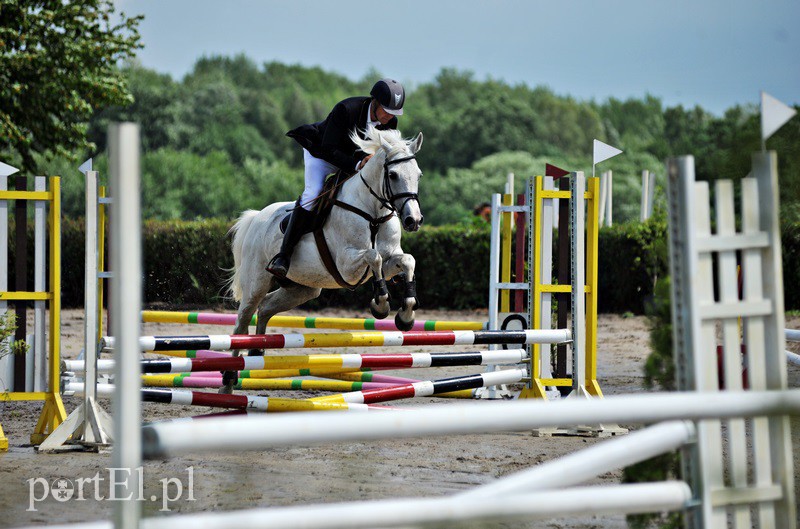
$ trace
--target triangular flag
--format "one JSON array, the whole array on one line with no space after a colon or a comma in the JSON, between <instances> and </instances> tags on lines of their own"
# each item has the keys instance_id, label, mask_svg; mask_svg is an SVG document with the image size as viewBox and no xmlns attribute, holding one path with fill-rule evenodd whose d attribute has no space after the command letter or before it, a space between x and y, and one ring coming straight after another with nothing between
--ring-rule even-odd
<instances>
[{"instance_id":1,"label":"triangular flag","mask_svg":"<svg viewBox=\"0 0 800 529\"><path fill-rule=\"evenodd\" d=\"M594 139L593 144L593 165L597 164L603 161L622 153L623 151L598 140Z\"/></svg>"},{"instance_id":2,"label":"triangular flag","mask_svg":"<svg viewBox=\"0 0 800 529\"><path fill-rule=\"evenodd\" d=\"M11 175L19 171L20 170L16 168L7 164L0 162L0 177L6 177Z\"/></svg>"},{"instance_id":3,"label":"triangular flag","mask_svg":"<svg viewBox=\"0 0 800 529\"><path fill-rule=\"evenodd\" d=\"M570 172L550 164L546 164L545 176L553 177L554 179L558 179L562 177L566 176L570 174Z\"/></svg>"},{"instance_id":4,"label":"triangular flag","mask_svg":"<svg viewBox=\"0 0 800 529\"><path fill-rule=\"evenodd\" d=\"M78 169L79 171L85 174L87 172L92 170L92 158L88 158Z\"/></svg>"},{"instance_id":5,"label":"triangular flag","mask_svg":"<svg viewBox=\"0 0 800 529\"><path fill-rule=\"evenodd\" d=\"M788 106L777 99L762 91L761 94L761 127L762 141L765 141L796 114L796 110Z\"/></svg>"}]
</instances>

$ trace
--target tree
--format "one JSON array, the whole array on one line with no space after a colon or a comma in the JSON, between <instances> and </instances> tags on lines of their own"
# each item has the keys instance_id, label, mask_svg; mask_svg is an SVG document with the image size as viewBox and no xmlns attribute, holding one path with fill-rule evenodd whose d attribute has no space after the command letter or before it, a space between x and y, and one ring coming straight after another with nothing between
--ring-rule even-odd
<instances>
[{"instance_id":1,"label":"tree","mask_svg":"<svg viewBox=\"0 0 800 529\"><path fill-rule=\"evenodd\" d=\"M129 64L121 70L126 79L127 86L132 98L132 103L123 107L111 106L100 110L91 121L87 138L95 144L98 151L105 151L108 127L111 122L131 121L140 123L142 149L146 152L169 146L174 139L189 136L195 133L193 129L185 132L186 126L180 121L182 108L186 105L186 89L174 82L168 74L160 74L136 64Z\"/></svg>"},{"instance_id":2,"label":"tree","mask_svg":"<svg viewBox=\"0 0 800 529\"><path fill-rule=\"evenodd\" d=\"M44 0L25 2L14 0L0 0L0 148L5 154L18 156L25 172L36 172L37 164L34 153L74 157L77 153L93 148L87 137L88 122L96 110L112 105L122 105L132 102L124 78L116 67L117 62L131 58L135 49L141 47L137 26L142 16L128 17L123 13L116 15L111 0Z\"/></svg>"}]
</instances>

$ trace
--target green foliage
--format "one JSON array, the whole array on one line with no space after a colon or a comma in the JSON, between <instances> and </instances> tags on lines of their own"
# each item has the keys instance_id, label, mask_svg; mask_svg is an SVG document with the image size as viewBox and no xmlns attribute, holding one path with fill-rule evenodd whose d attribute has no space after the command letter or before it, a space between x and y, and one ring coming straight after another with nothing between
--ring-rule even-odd
<instances>
[{"instance_id":1,"label":"green foliage","mask_svg":"<svg viewBox=\"0 0 800 529\"><path fill-rule=\"evenodd\" d=\"M13 337L17 328L17 314L11 311L5 311L0 317L0 358L9 355L25 355L31 346L23 340L14 341L9 345L8 339Z\"/></svg>"},{"instance_id":2,"label":"green foliage","mask_svg":"<svg viewBox=\"0 0 800 529\"><path fill-rule=\"evenodd\" d=\"M149 303L204 305L221 301L229 269L233 266L227 232L234 221L216 219L192 221L146 221L143 227L143 244L145 276L145 300ZM436 227L424 226L419 232L403 234L403 249L416 258L418 290L422 308L474 309L488 306L489 224L478 217L469 217L469 221L458 225ZM665 231L663 220L655 219L645 224L603 229L600 234L598 311L605 312L642 314L648 306L661 307L665 318L669 311L661 305L658 296L653 301L653 292L669 292L663 281L666 276ZM787 310L800 308L800 302L793 286L799 278L797 267L790 266L800 254L800 224L784 227L784 245L785 297ZM83 219L65 219L62 225L62 262L82 264L84 257ZM326 291L319 300L310 304L311 308L330 306L366 307L371 292L368 285L353 292L342 290ZM65 306L81 306L83 302L83 266L62 267L62 301ZM13 263L13 228L11 237L9 263ZM29 227L29 248L32 253L33 228ZM400 292L389 287L397 299ZM656 364L660 369L668 364Z\"/></svg>"},{"instance_id":3,"label":"green foliage","mask_svg":"<svg viewBox=\"0 0 800 529\"><path fill-rule=\"evenodd\" d=\"M410 88L400 127L410 137L422 129L426 140L418 160L425 175L420 185L426 224L470 223L473 208L503 189L507 173L515 172L518 192L522 191L525 178L543 173L546 163L591 174L591 144L594 137L624 149L624 154L597 166L598 173L613 170L613 217L615 225L639 219L642 170L657 174L656 210L665 208L663 159L672 155L695 154L698 178L709 180L721 177L741 178L748 170L750 152L758 149L758 116L756 107L734 107L718 118L700 108L664 107L657 97L585 103L543 87L513 86L494 79L477 80L471 72L445 68L429 83ZM179 82L130 62L122 71L134 102L97 109L88 135L103 151L107 126L112 121L127 120L141 122L145 186L143 190L146 218L190 220L202 215L233 219L245 208L259 209L271 202L293 200L302 190L302 150L284 133L295 126L324 119L337 100L367 93L380 72L373 71L356 81L326 70L274 62L258 65L242 54L234 57L207 56L197 61L192 71ZM781 180L782 218L800 220L800 119L794 118L768 144L778 151ZM70 215L81 215L80 181L65 182L65 211ZM69 163L56 160L51 165L64 176L76 174ZM95 156L98 169L105 163L103 154Z\"/></svg>"},{"instance_id":4,"label":"green foliage","mask_svg":"<svg viewBox=\"0 0 800 529\"><path fill-rule=\"evenodd\" d=\"M671 321L670 282L668 277L661 280L657 285L653 303L649 305L647 313L650 326L651 353L648 357L645 366L645 382L649 388L657 388L664 391L674 391L676 387ZM623 483L654 482L677 478L680 474L680 460L679 453L675 451L626 467L623 471ZM678 529L683 527L682 513L628 515L627 519L631 529L644 529L651 527Z\"/></svg>"},{"instance_id":5,"label":"green foliage","mask_svg":"<svg viewBox=\"0 0 800 529\"><path fill-rule=\"evenodd\" d=\"M166 301L174 305L219 303L225 297L224 287L226 276L226 269L232 267L232 258L230 252L230 242L226 236L230 223L219 220L203 220L194 222L175 221L167 222L147 221L143 226L144 289L146 302Z\"/></svg>"},{"instance_id":6,"label":"green foliage","mask_svg":"<svg viewBox=\"0 0 800 529\"><path fill-rule=\"evenodd\" d=\"M294 199L302 190L302 150L284 133L298 125L323 120L336 102L353 95L365 95L381 73L372 70L356 81L320 68L272 62L258 65L246 56L199 58L191 72L179 81L142 67L130 59L138 43L137 18L124 18L115 26L108 22L112 3L102 0L51 4L38 11L1 0L3 8L0 30L0 74L10 77L0 90L4 139L0 139L0 149L9 158L20 148L30 150L27 166L71 178L65 181L65 211L72 216L81 215L80 178L74 178L74 160L95 154L97 168L103 167L107 126L114 121L134 121L141 124L146 186L143 190L147 218L191 220L199 216L236 217L241 210ZM418 159L425 175L421 185L427 225L469 222L473 208L503 189L506 173L514 172L521 192L524 178L543 173L546 162L591 174L591 141L596 138L621 148L625 153L596 167L598 171L614 171L613 220L617 224L639 219L642 170L657 174L656 209L664 209L664 159L673 155L694 154L698 179L741 178L748 170L750 153L759 149L758 109L754 106L735 106L719 118L700 108L666 107L652 94L639 99L582 102L540 86L512 85L493 79L476 79L472 72L443 68L431 82L408 88L406 111L399 124L409 138L422 129L427 139ZM767 144L778 152L782 219L800 221L800 118L793 118ZM12 128L24 109L24 119L40 126L35 133ZM47 36L49 41L35 53L19 44ZM93 111L87 136L98 148L89 149L83 124ZM61 30L80 36L68 40L52 34ZM121 70L112 65L119 59L129 61ZM57 149L70 156L50 160ZM81 15L67 19L79 7Z\"/></svg>"},{"instance_id":7,"label":"green foliage","mask_svg":"<svg viewBox=\"0 0 800 529\"><path fill-rule=\"evenodd\" d=\"M91 147L86 137L88 121L95 112L110 105L123 105L132 101L126 87L125 77L115 66L118 61L128 59L140 45L137 27L141 17L127 17L123 14L116 15L111 0L79 0L68 2L48 0L33 3L10 0L0 0L0 149L6 156L18 156L24 172L35 173L37 168L34 154L57 154L70 157Z\"/></svg>"},{"instance_id":8,"label":"green foliage","mask_svg":"<svg viewBox=\"0 0 800 529\"><path fill-rule=\"evenodd\" d=\"M647 302L652 299L653 292L659 278L665 276L668 269L666 237L667 231L666 219L662 217L653 217L644 223L629 223L601 229L599 235L599 249L598 264L599 272L598 299L605 311L612 312L632 311L639 314L643 313Z\"/></svg>"},{"instance_id":9,"label":"green foliage","mask_svg":"<svg viewBox=\"0 0 800 529\"><path fill-rule=\"evenodd\" d=\"M675 479L679 475L680 465L680 458L678 452L670 452L630 466L623 469L623 483L649 483ZM684 528L682 512L672 512L670 513L652 513L628 515L626 519L629 529L680 529Z\"/></svg>"},{"instance_id":10,"label":"green foliage","mask_svg":"<svg viewBox=\"0 0 800 529\"><path fill-rule=\"evenodd\" d=\"M676 388L673 339L672 332L670 295L670 280L668 275L657 285L653 302L648 308L647 312L650 325L650 343L652 352L647 359L645 366L645 382L648 388L656 387L668 391L674 391Z\"/></svg>"},{"instance_id":11,"label":"green foliage","mask_svg":"<svg viewBox=\"0 0 800 529\"><path fill-rule=\"evenodd\" d=\"M785 222L782 227L782 261L784 288L784 305L787 310L793 309L795 310L800 309L800 277L800 233L800 221L792 223Z\"/></svg>"}]
</instances>

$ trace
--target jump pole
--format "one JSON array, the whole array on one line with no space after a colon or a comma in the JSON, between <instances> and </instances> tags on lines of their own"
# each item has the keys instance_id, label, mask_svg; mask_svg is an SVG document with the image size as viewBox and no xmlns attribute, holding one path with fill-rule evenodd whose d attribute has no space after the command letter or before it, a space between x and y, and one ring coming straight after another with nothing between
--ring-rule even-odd
<instances>
[{"instance_id":1,"label":"jump pole","mask_svg":"<svg viewBox=\"0 0 800 529\"><path fill-rule=\"evenodd\" d=\"M480 406L470 403L426 406L410 414L378 414L369 418L352 415L334 417L309 415L283 416L269 420L265 417L214 419L188 424L151 425L144 428L144 455L150 458L161 458L189 452L259 450L280 446L308 445L318 443L408 438L437 435L453 435L523 431L550 426L575 426L594 422L655 423L667 420L697 420L720 418L789 415L800 414L800 389L783 391L701 392L695 391L612 396L601 399L546 402L537 399L485 403ZM240 435L230 436L229 431L236 431Z\"/></svg>"},{"instance_id":2,"label":"jump pole","mask_svg":"<svg viewBox=\"0 0 800 529\"><path fill-rule=\"evenodd\" d=\"M494 386L504 384L518 383L528 376L527 369L510 369L487 372L479 374L429 381L425 381L383 389L367 390L308 399L317 402L344 402L369 404L407 398L422 397L460 390Z\"/></svg>"},{"instance_id":3,"label":"jump pole","mask_svg":"<svg viewBox=\"0 0 800 529\"><path fill-rule=\"evenodd\" d=\"M358 330L397 331L397 327L392 320L386 320L351 318L319 317L287 316L275 315L268 322L268 327ZM237 314L190 312L147 311L142 311L142 322L150 323L201 324L234 326L237 318ZM471 330L486 330L486 324L482 322L458 321L443 321L426 320L414 322L413 331ZM251 318L250 327L257 324L257 314Z\"/></svg>"},{"instance_id":4,"label":"jump pole","mask_svg":"<svg viewBox=\"0 0 800 529\"><path fill-rule=\"evenodd\" d=\"M455 353L341 354L298 355L282 356L245 356L221 358L144 360L140 362L141 373L179 373L205 371L241 371L319 367L344 368L420 368L496 364L517 364L527 359L527 353L522 349ZM62 362L66 371L78 371L85 365L82 360ZM110 372L114 370L115 362L106 361L98 366L100 372Z\"/></svg>"},{"instance_id":5,"label":"jump pole","mask_svg":"<svg viewBox=\"0 0 800 529\"><path fill-rule=\"evenodd\" d=\"M380 389L398 386L397 383L363 382L354 382L335 380L301 379L266 379L240 378L233 389L246 390L272 391L289 390L348 392L366 390ZM214 388L219 388L223 386L223 379L221 374L204 374L207 376L195 376L191 377L163 375L146 375L142 377L143 386L150 387Z\"/></svg>"},{"instance_id":6,"label":"jump pole","mask_svg":"<svg viewBox=\"0 0 800 529\"><path fill-rule=\"evenodd\" d=\"M248 378L240 376L233 389L246 390L283 389L297 389L331 391L345 391L367 389L374 389L379 385L389 387L420 382L420 380L399 378L391 381L372 383L368 381L359 381L319 380L315 379L309 380L276 381L284 387L267 387L274 379ZM142 375L143 386L154 387L172 387L219 388L223 386L222 376L203 373L199 373L200 376L176 375L172 374L164 375ZM437 394L438 397L453 398L473 398L475 392L471 389L463 389ZM350 385L336 387L335 382ZM302 384L306 382L317 383L310 386ZM360 388L357 384L361 384Z\"/></svg>"},{"instance_id":7,"label":"jump pole","mask_svg":"<svg viewBox=\"0 0 800 529\"><path fill-rule=\"evenodd\" d=\"M565 343L571 340L571 331L567 329L550 330L492 331L422 331L398 332L326 333L250 335L159 336L142 336L139 340L139 346L142 351L192 350L203 349L216 350L255 349L325 348L330 347L372 347L438 345L481 345L496 344L519 345L537 343ZM113 350L115 346L115 337L103 337L103 349Z\"/></svg>"},{"instance_id":8,"label":"jump pole","mask_svg":"<svg viewBox=\"0 0 800 529\"><path fill-rule=\"evenodd\" d=\"M386 410L381 407L373 407L358 403L325 402L244 395L234 395L191 391L142 388L140 392L142 401L169 404L196 406L204 406L216 408L236 409L263 412L335 411L349 411ZM115 390L115 386L108 384L97 384L97 395L103 397L110 397ZM84 387L83 383L69 383L65 386L65 390L80 396L83 392Z\"/></svg>"}]
</instances>

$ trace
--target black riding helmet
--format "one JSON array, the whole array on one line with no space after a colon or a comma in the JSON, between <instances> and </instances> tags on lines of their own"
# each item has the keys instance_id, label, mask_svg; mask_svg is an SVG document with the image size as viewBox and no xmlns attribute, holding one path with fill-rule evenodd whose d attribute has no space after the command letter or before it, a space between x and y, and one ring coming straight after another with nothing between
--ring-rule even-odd
<instances>
[{"instance_id":1,"label":"black riding helmet","mask_svg":"<svg viewBox=\"0 0 800 529\"><path fill-rule=\"evenodd\" d=\"M398 81L388 78L384 78L375 83L370 93L370 95L378 101L385 111L393 115L403 115L403 106L405 99L405 95L403 87Z\"/></svg>"}]
</instances>

